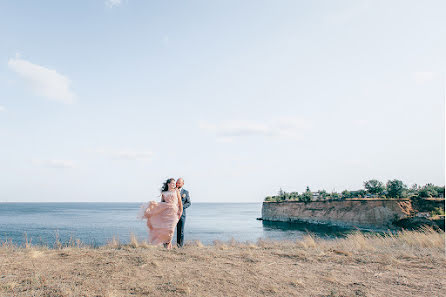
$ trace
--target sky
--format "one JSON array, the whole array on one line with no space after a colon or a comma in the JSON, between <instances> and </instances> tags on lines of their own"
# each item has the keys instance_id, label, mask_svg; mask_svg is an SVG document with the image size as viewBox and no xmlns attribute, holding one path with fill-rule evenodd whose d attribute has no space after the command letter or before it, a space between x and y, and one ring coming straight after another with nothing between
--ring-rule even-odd
<instances>
[{"instance_id":1,"label":"sky","mask_svg":"<svg viewBox=\"0 0 446 297\"><path fill-rule=\"evenodd\" d=\"M172 1L102 0L50 1L0 1L0 202L139 202L157 199L162 182L169 177L183 177L193 202L262 202L265 196L276 194L279 189L302 192L306 189L336 191L361 189L367 179L401 179L406 185L431 183L445 185L445 127L446 1L374 0L263 1L259 0Z\"/></svg>"}]
</instances>

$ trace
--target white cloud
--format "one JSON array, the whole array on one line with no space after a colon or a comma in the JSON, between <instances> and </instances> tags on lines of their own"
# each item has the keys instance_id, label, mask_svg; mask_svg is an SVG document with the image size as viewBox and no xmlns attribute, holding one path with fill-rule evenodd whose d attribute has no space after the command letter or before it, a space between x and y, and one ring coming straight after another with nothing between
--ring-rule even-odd
<instances>
[{"instance_id":1,"label":"white cloud","mask_svg":"<svg viewBox=\"0 0 446 297\"><path fill-rule=\"evenodd\" d=\"M0 105L0 112L7 110L6 109L4 106Z\"/></svg>"},{"instance_id":2,"label":"white cloud","mask_svg":"<svg viewBox=\"0 0 446 297\"><path fill-rule=\"evenodd\" d=\"M105 3L108 7L113 7L118 6L122 4L122 0L106 0Z\"/></svg>"},{"instance_id":3,"label":"white cloud","mask_svg":"<svg viewBox=\"0 0 446 297\"><path fill-rule=\"evenodd\" d=\"M203 122L199 123L200 128L216 135L218 142L232 142L235 138L255 136L274 137L297 138L301 138L307 126L307 122L300 118L290 117L282 117L266 122L247 121L245 120L241 121L237 120L228 121L218 124L211 124Z\"/></svg>"},{"instance_id":4,"label":"white cloud","mask_svg":"<svg viewBox=\"0 0 446 297\"><path fill-rule=\"evenodd\" d=\"M435 77L435 73L433 72L414 72L413 71L412 76L416 83L420 85L433 80Z\"/></svg>"},{"instance_id":5,"label":"white cloud","mask_svg":"<svg viewBox=\"0 0 446 297\"><path fill-rule=\"evenodd\" d=\"M231 121L227 121L219 125L203 123L200 124L201 128L213 132L215 132L217 136L224 137L231 137L255 135L269 135L272 133L271 129L268 125L249 121L244 121L235 120Z\"/></svg>"},{"instance_id":6,"label":"white cloud","mask_svg":"<svg viewBox=\"0 0 446 297\"><path fill-rule=\"evenodd\" d=\"M116 160L128 160L147 161L151 161L153 156L153 152L149 151L141 151L127 150L113 151L101 149L96 149L98 150L94 150L94 152L99 154L104 155Z\"/></svg>"},{"instance_id":7,"label":"white cloud","mask_svg":"<svg viewBox=\"0 0 446 297\"><path fill-rule=\"evenodd\" d=\"M53 160L41 160L36 159L32 160L32 162L34 165L52 168L74 168L75 166L75 162L71 160L51 159Z\"/></svg>"},{"instance_id":8,"label":"white cloud","mask_svg":"<svg viewBox=\"0 0 446 297\"><path fill-rule=\"evenodd\" d=\"M26 81L37 95L45 97L52 100L64 103L72 103L76 97L70 88L71 82L69 78L55 71L22 59L18 57L9 59L8 64L9 68L15 72Z\"/></svg>"}]
</instances>

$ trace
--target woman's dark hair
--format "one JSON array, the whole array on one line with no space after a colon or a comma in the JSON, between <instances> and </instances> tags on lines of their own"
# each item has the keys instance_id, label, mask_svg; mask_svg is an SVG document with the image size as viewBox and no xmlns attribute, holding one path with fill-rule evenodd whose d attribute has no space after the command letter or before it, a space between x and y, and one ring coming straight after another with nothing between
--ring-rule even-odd
<instances>
[{"instance_id":1,"label":"woman's dark hair","mask_svg":"<svg viewBox=\"0 0 446 297\"><path fill-rule=\"evenodd\" d=\"M170 178L166 180L163 184L162 189L161 187L161 192L168 191L168 185L171 181L175 181L175 179L174 178Z\"/></svg>"}]
</instances>

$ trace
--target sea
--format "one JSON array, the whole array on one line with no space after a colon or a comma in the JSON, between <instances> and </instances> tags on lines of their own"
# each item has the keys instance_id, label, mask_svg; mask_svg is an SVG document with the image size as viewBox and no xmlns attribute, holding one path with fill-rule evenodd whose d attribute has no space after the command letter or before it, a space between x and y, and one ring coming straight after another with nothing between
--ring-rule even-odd
<instances>
[{"instance_id":1,"label":"sea","mask_svg":"<svg viewBox=\"0 0 446 297\"><path fill-rule=\"evenodd\" d=\"M34 245L40 245L53 246L58 242L65 244L78 239L84 244L96 247L106 244L111 241L114 237L122 243L129 243L131 236L136 236L138 240L148 240L148 229L144 221L139 218L141 203L0 203L0 244L8 242L18 245L24 245L26 241ZM332 227L321 225L297 223L269 222L260 220L262 203L194 203L188 208L185 229L185 242L192 241L199 241L206 245L234 240L241 242L256 242L260 240L300 240L307 234L327 239L332 239L346 236L356 230ZM173 241L175 243L176 234Z\"/></svg>"}]
</instances>

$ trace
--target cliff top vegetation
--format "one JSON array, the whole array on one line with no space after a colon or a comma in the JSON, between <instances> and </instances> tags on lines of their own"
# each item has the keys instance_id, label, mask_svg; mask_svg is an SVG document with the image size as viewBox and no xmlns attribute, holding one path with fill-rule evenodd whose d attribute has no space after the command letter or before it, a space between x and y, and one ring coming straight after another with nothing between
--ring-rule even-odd
<instances>
[{"instance_id":1,"label":"cliff top vegetation","mask_svg":"<svg viewBox=\"0 0 446 297\"><path fill-rule=\"evenodd\" d=\"M445 186L437 186L430 183L422 186L415 184L409 187L400 180L396 179L392 180L388 180L385 184L379 180L371 179L363 183L364 187L358 190L345 190L340 193L335 191L329 193L325 190L311 191L307 185L306 191L301 193L295 192L287 192L281 189L279 191L277 195L265 197L265 201L275 202L291 200L292 201L313 201L338 200L352 198L381 198L385 199L396 198L406 198L415 199L420 198L445 197Z\"/></svg>"}]
</instances>

